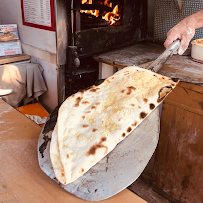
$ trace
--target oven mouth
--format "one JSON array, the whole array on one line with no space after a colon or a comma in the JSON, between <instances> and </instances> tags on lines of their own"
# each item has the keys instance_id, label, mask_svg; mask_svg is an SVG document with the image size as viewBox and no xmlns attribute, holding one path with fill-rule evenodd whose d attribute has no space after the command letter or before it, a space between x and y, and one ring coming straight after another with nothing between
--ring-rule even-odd
<instances>
[{"instance_id":1,"label":"oven mouth","mask_svg":"<svg viewBox=\"0 0 203 203\"><path fill-rule=\"evenodd\" d=\"M85 29L101 27L113 26L122 24L123 8L124 0L82 0L80 4L80 8L81 28L82 30Z\"/></svg>"}]
</instances>

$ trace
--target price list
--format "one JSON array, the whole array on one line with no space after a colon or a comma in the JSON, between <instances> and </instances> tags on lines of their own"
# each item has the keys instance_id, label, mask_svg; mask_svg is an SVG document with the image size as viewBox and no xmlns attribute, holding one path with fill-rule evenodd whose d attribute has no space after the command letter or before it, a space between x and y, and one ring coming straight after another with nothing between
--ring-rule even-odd
<instances>
[{"instance_id":1,"label":"price list","mask_svg":"<svg viewBox=\"0 0 203 203\"><path fill-rule=\"evenodd\" d=\"M50 27L52 26L51 17L51 7L50 0L23 0L24 19L24 22Z\"/></svg>"}]
</instances>

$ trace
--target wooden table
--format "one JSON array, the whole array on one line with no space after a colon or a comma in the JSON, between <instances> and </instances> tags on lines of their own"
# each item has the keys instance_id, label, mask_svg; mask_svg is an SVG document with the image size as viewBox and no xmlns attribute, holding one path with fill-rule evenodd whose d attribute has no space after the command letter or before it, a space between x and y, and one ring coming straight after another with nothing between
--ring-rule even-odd
<instances>
[{"instance_id":1,"label":"wooden table","mask_svg":"<svg viewBox=\"0 0 203 203\"><path fill-rule=\"evenodd\" d=\"M36 124L21 113L0 99L0 170L0 202L3 203L41 203L54 203L58 202L63 203L79 203L86 202L74 196L67 192L42 172L38 164L37 147L38 138L40 133L41 127ZM117 203L121 202L132 203L142 203L146 202L128 189L126 189L113 197L103 201L105 203Z\"/></svg>"}]
</instances>

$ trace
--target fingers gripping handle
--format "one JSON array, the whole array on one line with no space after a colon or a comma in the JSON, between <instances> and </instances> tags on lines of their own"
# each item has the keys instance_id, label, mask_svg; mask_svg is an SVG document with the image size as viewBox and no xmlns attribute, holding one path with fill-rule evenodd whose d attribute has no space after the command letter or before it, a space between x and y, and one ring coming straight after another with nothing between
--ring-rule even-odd
<instances>
[{"instance_id":1,"label":"fingers gripping handle","mask_svg":"<svg viewBox=\"0 0 203 203\"><path fill-rule=\"evenodd\" d=\"M160 56L148 67L148 70L150 70L154 72L158 72L159 70L172 55L177 51L180 46L180 40L178 40L174 41Z\"/></svg>"}]
</instances>

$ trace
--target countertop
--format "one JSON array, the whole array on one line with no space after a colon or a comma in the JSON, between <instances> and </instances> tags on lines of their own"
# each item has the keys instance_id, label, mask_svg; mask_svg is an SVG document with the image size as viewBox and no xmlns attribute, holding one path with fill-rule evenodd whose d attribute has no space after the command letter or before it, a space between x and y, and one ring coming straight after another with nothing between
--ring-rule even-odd
<instances>
[{"instance_id":1,"label":"countertop","mask_svg":"<svg viewBox=\"0 0 203 203\"><path fill-rule=\"evenodd\" d=\"M0 203L25 203L34 202L38 203L43 202L54 203L58 202L63 203L78 203L87 202L76 197L67 192L45 174L43 173L38 164L37 149L38 138L41 130L41 127L36 124L21 113L0 99L0 175ZM142 203L146 202L128 189L126 189L118 194L101 202L108 203L117 203L121 202L132 203Z\"/></svg>"}]
</instances>

